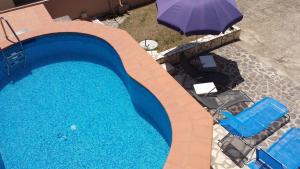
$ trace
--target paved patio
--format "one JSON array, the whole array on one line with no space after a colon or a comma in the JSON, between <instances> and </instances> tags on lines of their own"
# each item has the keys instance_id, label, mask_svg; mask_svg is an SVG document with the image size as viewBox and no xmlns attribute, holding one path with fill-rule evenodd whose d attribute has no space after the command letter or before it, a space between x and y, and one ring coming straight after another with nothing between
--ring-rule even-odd
<instances>
[{"instance_id":1,"label":"paved patio","mask_svg":"<svg viewBox=\"0 0 300 169\"><path fill-rule=\"evenodd\" d=\"M263 148L267 148L279 138L288 128L295 127L300 127L300 87L293 83L288 77L278 74L276 69L271 67L267 66L258 60L257 56L252 55L239 46L238 42L236 42L211 51L218 65L219 71L229 76L236 85L234 89L238 89L243 91L255 101L260 99L265 96L276 98L283 103L289 108L290 120L287 124L280 128L277 121L272 128L279 129L269 137L264 133L255 138L254 141L259 142L259 146ZM214 137L212 153L212 167L216 169L221 169L240 168L235 164L222 152L217 144L219 140L226 136L228 132L218 124L214 124ZM173 74L174 78L186 89L192 89L193 84L197 83L197 81L184 71L182 66L179 64L175 66L179 73ZM197 57L190 59L189 62L197 64ZM248 153L248 158L254 157L252 152ZM261 142L260 138L267 136L267 139ZM247 166L243 167L247 169Z\"/></svg>"},{"instance_id":2,"label":"paved patio","mask_svg":"<svg viewBox=\"0 0 300 169\"><path fill-rule=\"evenodd\" d=\"M244 91L252 98L256 101L265 96L270 96L275 98L284 103L289 108L290 112L290 122L288 123L259 145L260 147L265 148L269 147L273 143L289 128L294 127L300 127L300 86L298 86L286 77L279 75L275 69L267 66L261 63L257 58L241 48L237 43L233 43L212 51L212 53L216 54L225 58L233 61L237 63L239 72L235 69L231 69L235 65L227 66L223 71L231 76L239 78L239 73L244 80L244 81L237 86L236 88ZM236 165L221 152L216 144L217 141L225 136L227 132L223 128L218 125L214 125L214 142L212 156L213 156L212 167L217 169L224 168L237 168Z\"/></svg>"},{"instance_id":3,"label":"paved patio","mask_svg":"<svg viewBox=\"0 0 300 169\"><path fill-rule=\"evenodd\" d=\"M299 72L300 70L300 56L299 58L300 50L300 1L290 0L250 0L252 1L244 0L237 0L240 9L244 15L244 19L237 25L243 30L241 36L242 41L239 43L242 48L254 54L265 64L273 65L280 74L286 75L299 84L300 76Z\"/></svg>"},{"instance_id":4,"label":"paved patio","mask_svg":"<svg viewBox=\"0 0 300 169\"><path fill-rule=\"evenodd\" d=\"M269 147L274 142L289 128L294 127L300 127L300 87L295 84L290 80L288 78L278 74L274 68L266 66L260 62L257 58L241 48L237 43L233 43L210 52L215 55L216 61L221 69L220 71L231 77L238 85L234 88L245 91L254 101L256 101L265 96L273 97L287 105L290 111L290 122L284 126L264 141L258 145L263 148ZM217 169L226 168L238 168L220 149L217 144L218 140L222 139L228 132L217 124L214 127L214 138L212 154L212 167ZM189 86L196 82L191 79L184 84ZM180 81L180 78L176 77L178 81ZM252 152L248 154L251 156ZM247 169L247 166L243 167Z\"/></svg>"}]
</instances>

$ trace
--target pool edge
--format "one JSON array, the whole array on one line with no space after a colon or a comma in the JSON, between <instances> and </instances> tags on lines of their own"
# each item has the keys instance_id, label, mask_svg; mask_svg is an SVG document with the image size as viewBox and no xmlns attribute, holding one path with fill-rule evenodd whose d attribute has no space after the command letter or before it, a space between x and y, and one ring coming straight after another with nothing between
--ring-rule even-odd
<instances>
[{"instance_id":1,"label":"pool edge","mask_svg":"<svg viewBox=\"0 0 300 169\"><path fill-rule=\"evenodd\" d=\"M146 53L143 49L139 47L137 42L125 31L82 21L74 21L70 22L52 22L40 29L36 29L21 35L19 39L23 40L46 34L68 32L82 33L92 35L101 38L110 44L116 51L119 55L127 73L130 76L151 92L161 103L165 109L169 117L173 133L172 136L172 145L164 168L181 168L201 168L210 169L212 142L212 134L213 120L209 113L194 100L168 73L161 68L159 64L154 61L151 56ZM1 49L11 45L11 42L5 41L0 41Z\"/></svg>"}]
</instances>

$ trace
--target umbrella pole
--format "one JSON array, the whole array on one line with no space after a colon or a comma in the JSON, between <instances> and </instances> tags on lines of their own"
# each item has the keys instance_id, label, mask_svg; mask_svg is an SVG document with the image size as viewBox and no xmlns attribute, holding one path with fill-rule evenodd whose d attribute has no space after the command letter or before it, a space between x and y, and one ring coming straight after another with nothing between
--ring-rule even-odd
<instances>
[{"instance_id":1,"label":"umbrella pole","mask_svg":"<svg viewBox=\"0 0 300 169\"><path fill-rule=\"evenodd\" d=\"M198 54L198 34L196 37L196 54Z\"/></svg>"}]
</instances>

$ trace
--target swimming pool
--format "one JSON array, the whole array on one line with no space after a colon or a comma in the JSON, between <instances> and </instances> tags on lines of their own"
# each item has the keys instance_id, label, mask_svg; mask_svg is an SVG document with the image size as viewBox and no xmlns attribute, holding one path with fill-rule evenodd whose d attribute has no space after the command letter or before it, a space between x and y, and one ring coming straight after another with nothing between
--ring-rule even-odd
<instances>
[{"instance_id":1,"label":"swimming pool","mask_svg":"<svg viewBox=\"0 0 300 169\"><path fill-rule=\"evenodd\" d=\"M0 135L0 151L6 169L21 168L157 168L162 168L168 155L171 143L172 132L167 114L157 99L145 88L128 76L117 53L108 43L94 36L75 33L61 33L41 36L28 40L23 43L27 60L26 68L15 73L9 77L4 73L0 73ZM16 50L16 45L4 50L6 54Z\"/></svg>"}]
</instances>

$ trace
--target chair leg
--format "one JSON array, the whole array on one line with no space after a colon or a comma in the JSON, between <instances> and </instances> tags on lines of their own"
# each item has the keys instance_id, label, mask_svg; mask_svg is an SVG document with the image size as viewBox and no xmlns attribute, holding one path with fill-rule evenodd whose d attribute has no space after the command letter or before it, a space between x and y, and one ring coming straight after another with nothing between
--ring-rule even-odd
<instances>
[{"instance_id":1,"label":"chair leg","mask_svg":"<svg viewBox=\"0 0 300 169\"><path fill-rule=\"evenodd\" d=\"M286 122L287 124L290 120L290 116L291 115L287 114L284 116Z\"/></svg>"},{"instance_id":2,"label":"chair leg","mask_svg":"<svg viewBox=\"0 0 300 169\"><path fill-rule=\"evenodd\" d=\"M217 144L221 149L222 151L222 148L221 148L223 144L222 145L221 139L220 141L219 139Z\"/></svg>"},{"instance_id":3,"label":"chair leg","mask_svg":"<svg viewBox=\"0 0 300 169\"><path fill-rule=\"evenodd\" d=\"M218 145L223 153L228 157L237 165L241 168L245 165L246 165L247 161L249 160L247 156L252 150L253 148L244 143L246 142L241 141L240 137L237 137L233 135L229 134L227 134L223 139L219 140L218 141Z\"/></svg>"}]
</instances>

